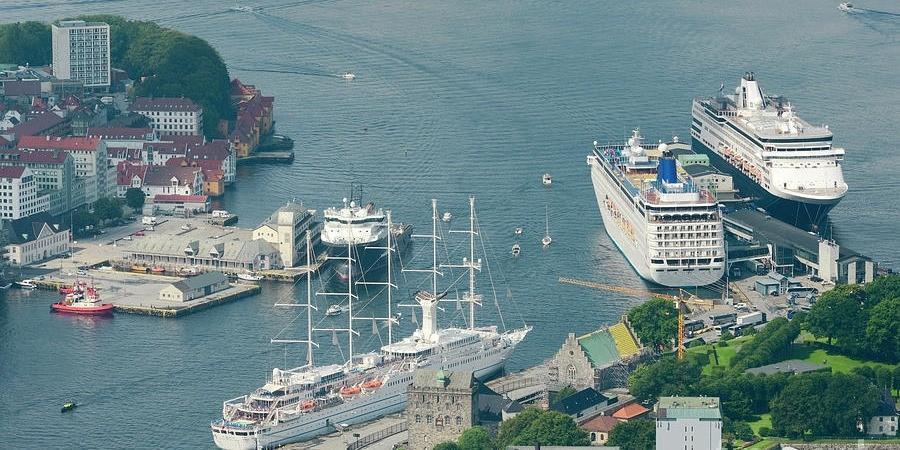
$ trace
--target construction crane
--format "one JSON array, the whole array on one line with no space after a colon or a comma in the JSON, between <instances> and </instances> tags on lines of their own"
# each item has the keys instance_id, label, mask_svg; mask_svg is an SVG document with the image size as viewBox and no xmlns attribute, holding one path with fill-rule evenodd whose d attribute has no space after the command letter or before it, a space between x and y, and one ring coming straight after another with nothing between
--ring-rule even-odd
<instances>
[{"instance_id":1,"label":"construction crane","mask_svg":"<svg viewBox=\"0 0 900 450\"><path fill-rule=\"evenodd\" d=\"M644 297L649 294L651 296L674 302L678 316L678 333L676 354L679 360L683 359L684 355L684 314L681 312L685 304L689 304L713 308L714 302L711 300L705 300L697 298L696 296L680 288L678 296L659 293L648 292L637 289L600 283L572 278L564 277L558 277L560 283L619 293L636 297Z\"/></svg>"}]
</instances>

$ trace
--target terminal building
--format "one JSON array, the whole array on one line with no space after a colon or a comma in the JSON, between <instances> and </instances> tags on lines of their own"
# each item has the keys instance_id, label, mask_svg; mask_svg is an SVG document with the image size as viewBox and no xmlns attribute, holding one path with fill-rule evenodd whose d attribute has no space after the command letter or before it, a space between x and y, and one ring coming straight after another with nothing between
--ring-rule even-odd
<instances>
[{"instance_id":1,"label":"terminal building","mask_svg":"<svg viewBox=\"0 0 900 450\"><path fill-rule=\"evenodd\" d=\"M837 284L853 284L869 282L873 280L877 271L877 265L872 259L815 234L808 232L776 219L763 212L748 208L726 213L723 218L725 231L740 242L749 244L748 247L768 247L772 263L778 267L790 266L803 272ZM729 248L729 261L733 260L730 246Z\"/></svg>"}]
</instances>

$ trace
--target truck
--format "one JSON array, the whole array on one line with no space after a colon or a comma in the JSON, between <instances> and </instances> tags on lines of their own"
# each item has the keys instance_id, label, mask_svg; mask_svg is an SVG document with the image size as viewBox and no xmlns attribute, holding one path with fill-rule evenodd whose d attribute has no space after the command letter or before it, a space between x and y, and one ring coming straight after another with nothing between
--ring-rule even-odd
<instances>
[{"instance_id":1,"label":"truck","mask_svg":"<svg viewBox=\"0 0 900 450\"><path fill-rule=\"evenodd\" d=\"M158 221L156 217L150 216L146 216L142 217L142 224L145 225L156 225Z\"/></svg>"},{"instance_id":2,"label":"truck","mask_svg":"<svg viewBox=\"0 0 900 450\"><path fill-rule=\"evenodd\" d=\"M753 325L762 323L766 323L766 313L759 311L738 316L736 319L736 325L740 326L747 325Z\"/></svg>"},{"instance_id":3,"label":"truck","mask_svg":"<svg viewBox=\"0 0 900 450\"><path fill-rule=\"evenodd\" d=\"M727 314L722 314L711 316L709 317L711 321L712 325L717 325L729 323L735 323L736 313L725 313Z\"/></svg>"}]
</instances>

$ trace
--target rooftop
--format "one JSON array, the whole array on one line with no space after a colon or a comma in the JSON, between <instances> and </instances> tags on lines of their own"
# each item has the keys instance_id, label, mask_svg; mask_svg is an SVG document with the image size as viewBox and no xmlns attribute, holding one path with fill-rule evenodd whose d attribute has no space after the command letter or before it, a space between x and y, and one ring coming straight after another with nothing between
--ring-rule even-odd
<instances>
[{"instance_id":1,"label":"rooftop","mask_svg":"<svg viewBox=\"0 0 900 450\"><path fill-rule=\"evenodd\" d=\"M17 147L23 149L46 150L83 151L94 151L100 146L101 139L93 137L62 137L40 136L20 136Z\"/></svg>"},{"instance_id":2,"label":"rooftop","mask_svg":"<svg viewBox=\"0 0 900 450\"><path fill-rule=\"evenodd\" d=\"M90 128L87 133L87 136L108 139L115 139L142 140L147 139L153 136L153 130L150 128L140 128L120 127L106 128L99 127L95 128Z\"/></svg>"},{"instance_id":3,"label":"rooftop","mask_svg":"<svg viewBox=\"0 0 900 450\"><path fill-rule=\"evenodd\" d=\"M598 368L619 360L640 353L640 346L635 337L624 323L619 323L610 327L601 329L577 338L579 344L594 367Z\"/></svg>"},{"instance_id":4,"label":"rooftop","mask_svg":"<svg viewBox=\"0 0 900 450\"><path fill-rule=\"evenodd\" d=\"M551 409L569 415L574 415L595 406L608 401L609 399L594 389L589 387L567 397L552 406Z\"/></svg>"},{"instance_id":5,"label":"rooftop","mask_svg":"<svg viewBox=\"0 0 900 450\"><path fill-rule=\"evenodd\" d=\"M49 164L64 164L67 158L71 157L67 152L58 150L31 150L9 149L7 150L0 150L0 160L5 161L14 161L24 163Z\"/></svg>"},{"instance_id":6,"label":"rooftop","mask_svg":"<svg viewBox=\"0 0 900 450\"><path fill-rule=\"evenodd\" d=\"M47 131L65 122L65 119L52 112L45 112L39 114L33 115L29 117L23 122L17 125L10 131L18 137L38 135Z\"/></svg>"},{"instance_id":7,"label":"rooftop","mask_svg":"<svg viewBox=\"0 0 900 450\"><path fill-rule=\"evenodd\" d=\"M217 259L247 264L254 263L259 257L269 255L278 254L277 250L270 244L260 239L252 240L232 234L224 234L199 239L181 236L161 235L146 236L136 240L123 252L147 255L174 256L183 257L186 250L190 248L194 255L205 258L211 255L217 255Z\"/></svg>"},{"instance_id":8,"label":"rooftop","mask_svg":"<svg viewBox=\"0 0 900 450\"><path fill-rule=\"evenodd\" d=\"M197 112L201 111L201 107L188 98L162 97L139 97L135 99L130 108L131 111L178 111Z\"/></svg>"},{"instance_id":9,"label":"rooftop","mask_svg":"<svg viewBox=\"0 0 900 450\"><path fill-rule=\"evenodd\" d=\"M648 412L650 410L637 403L631 403L624 406L613 413L612 417L619 419L629 420L640 416Z\"/></svg>"},{"instance_id":10,"label":"rooftop","mask_svg":"<svg viewBox=\"0 0 900 450\"><path fill-rule=\"evenodd\" d=\"M705 420L721 420L721 416L718 397L660 397L657 406L657 414L658 420L694 419Z\"/></svg>"},{"instance_id":11,"label":"rooftop","mask_svg":"<svg viewBox=\"0 0 900 450\"><path fill-rule=\"evenodd\" d=\"M153 197L153 203L179 203L183 202L192 203L206 203L210 198L206 195L190 195L168 194L158 194Z\"/></svg>"},{"instance_id":12,"label":"rooftop","mask_svg":"<svg viewBox=\"0 0 900 450\"><path fill-rule=\"evenodd\" d=\"M759 237L785 247L798 248L811 254L818 255L818 244L821 237L779 220L754 209L746 208L726 213L723 219L727 221L731 221L751 230L755 236ZM860 255L856 252L841 245L840 250L840 258Z\"/></svg>"},{"instance_id":13,"label":"rooftop","mask_svg":"<svg viewBox=\"0 0 900 450\"><path fill-rule=\"evenodd\" d=\"M200 274L196 276L188 277L171 285L183 293L192 290L201 289L207 286L220 283L227 281L227 277L222 273L213 271Z\"/></svg>"},{"instance_id":14,"label":"rooftop","mask_svg":"<svg viewBox=\"0 0 900 450\"><path fill-rule=\"evenodd\" d=\"M726 175L711 165L699 164L690 164L681 166L684 171L691 177L696 177L706 175Z\"/></svg>"},{"instance_id":15,"label":"rooftop","mask_svg":"<svg viewBox=\"0 0 900 450\"><path fill-rule=\"evenodd\" d=\"M46 212L42 212L30 216L11 221L6 228L8 230L10 243L15 244L21 244L33 241L38 238L46 226L53 233L57 233L66 229L59 221L54 219L53 216Z\"/></svg>"},{"instance_id":16,"label":"rooftop","mask_svg":"<svg viewBox=\"0 0 900 450\"><path fill-rule=\"evenodd\" d=\"M412 383L411 388L417 388L430 387L454 390L467 390L472 388L477 383L471 371L454 371L432 370L420 370L415 372Z\"/></svg>"},{"instance_id":17,"label":"rooftop","mask_svg":"<svg viewBox=\"0 0 900 450\"><path fill-rule=\"evenodd\" d=\"M12 178L16 179L20 178L26 169L24 166L0 166L0 178Z\"/></svg>"},{"instance_id":18,"label":"rooftop","mask_svg":"<svg viewBox=\"0 0 900 450\"><path fill-rule=\"evenodd\" d=\"M620 422L612 416L600 415L582 424L581 428L590 432L609 432Z\"/></svg>"},{"instance_id":19,"label":"rooftop","mask_svg":"<svg viewBox=\"0 0 900 450\"><path fill-rule=\"evenodd\" d=\"M826 368L826 366L795 359L796 360L789 360L754 368L748 369L744 372L752 374L764 374L787 373L791 373L795 374L820 370Z\"/></svg>"},{"instance_id":20,"label":"rooftop","mask_svg":"<svg viewBox=\"0 0 900 450\"><path fill-rule=\"evenodd\" d=\"M150 186L171 186L173 178L177 180L178 184L182 186L186 186L193 185L198 172L202 171L200 168L192 167L168 166L150 166L147 171L144 180L144 184Z\"/></svg>"}]
</instances>

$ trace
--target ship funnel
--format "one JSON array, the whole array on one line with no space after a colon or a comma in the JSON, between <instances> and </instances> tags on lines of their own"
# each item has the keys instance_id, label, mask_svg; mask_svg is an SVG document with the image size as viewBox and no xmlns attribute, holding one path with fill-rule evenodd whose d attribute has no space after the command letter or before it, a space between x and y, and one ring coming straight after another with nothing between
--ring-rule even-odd
<instances>
[{"instance_id":1,"label":"ship funnel","mask_svg":"<svg viewBox=\"0 0 900 450\"><path fill-rule=\"evenodd\" d=\"M670 151L666 150L660 158L657 173L658 181L669 184L673 184L678 182L676 171L676 163Z\"/></svg>"},{"instance_id":2,"label":"ship funnel","mask_svg":"<svg viewBox=\"0 0 900 450\"><path fill-rule=\"evenodd\" d=\"M737 89L736 95L740 108L745 109L755 109L757 110L765 108L765 99L753 72L747 72L742 78L740 86Z\"/></svg>"}]
</instances>

